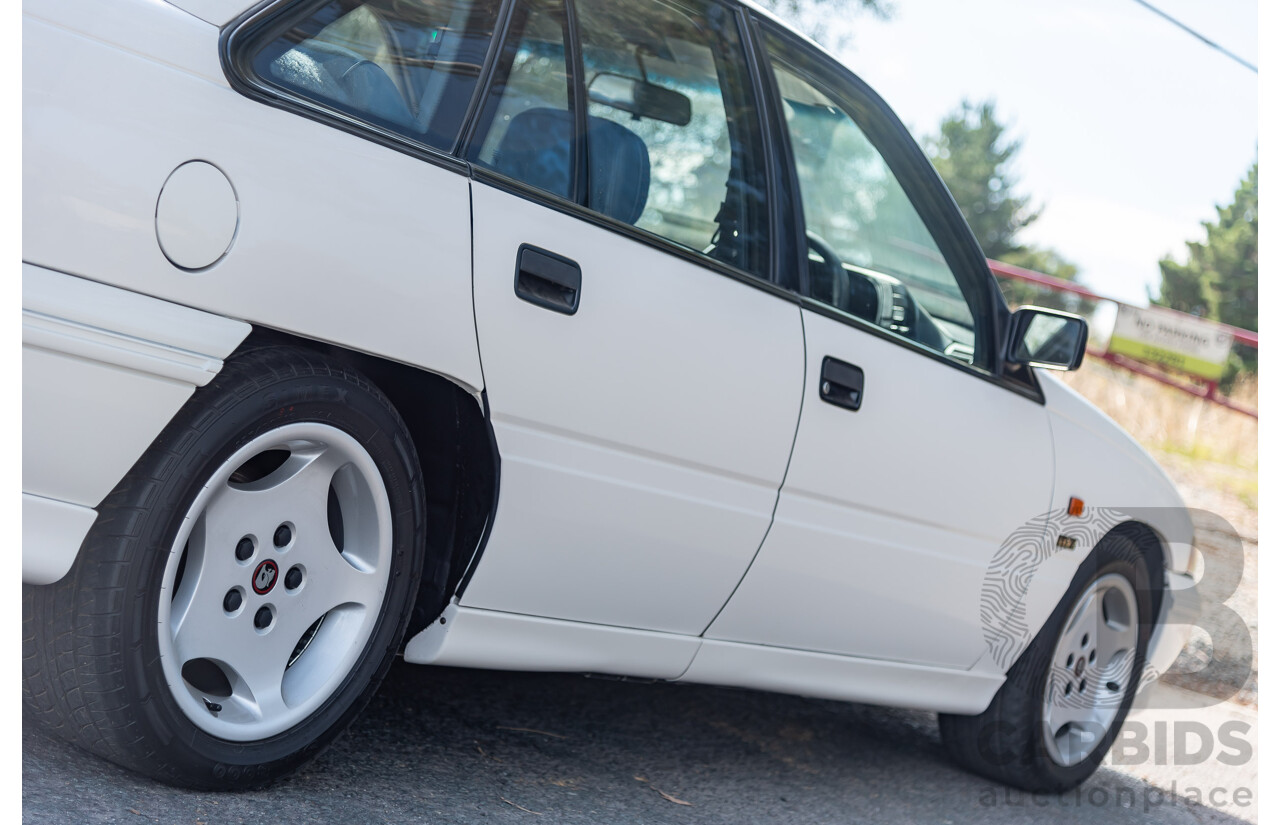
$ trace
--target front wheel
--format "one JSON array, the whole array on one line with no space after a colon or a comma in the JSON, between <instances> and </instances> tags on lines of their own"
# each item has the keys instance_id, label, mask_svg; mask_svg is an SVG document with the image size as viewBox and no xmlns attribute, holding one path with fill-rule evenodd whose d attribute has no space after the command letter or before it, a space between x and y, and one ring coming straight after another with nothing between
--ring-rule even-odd
<instances>
[{"instance_id":1,"label":"front wheel","mask_svg":"<svg viewBox=\"0 0 1280 825\"><path fill-rule=\"evenodd\" d=\"M1120 533L1105 537L1079 568L1066 595L1039 633L1011 669L987 710L975 716L939 714L939 725L944 744L954 760L971 771L1032 792L1060 793L1081 783L1093 773L1116 738L1134 698L1143 670L1152 614L1150 580L1145 556L1132 539Z\"/></svg>"},{"instance_id":2,"label":"front wheel","mask_svg":"<svg viewBox=\"0 0 1280 825\"><path fill-rule=\"evenodd\" d=\"M260 349L231 360L211 384L199 390L106 500L71 572L56 584L24 589L24 702L29 713L75 743L127 767L174 784L207 789L260 786L297 769L342 732L372 695L400 643L420 575L425 525L421 471L406 427L388 400L361 375L298 349Z\"/></svg>"}]
</instances>

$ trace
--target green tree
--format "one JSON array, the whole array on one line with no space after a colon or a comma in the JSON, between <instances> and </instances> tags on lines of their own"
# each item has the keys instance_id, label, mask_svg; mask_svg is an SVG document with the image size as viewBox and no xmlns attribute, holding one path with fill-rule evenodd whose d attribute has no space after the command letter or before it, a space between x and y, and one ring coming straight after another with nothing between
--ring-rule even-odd
<instances>
[{"instance_id":1,"label":"green tree","mask_svg":"<svg viewBox=\"0 0 1280 825\"><path fill-rule=\"evenodd\" d=\"M993 100L975 104L966 100L942 121L938 133L925 139L925 149L952 194L988 258L1071 281L1076 279L1079 269L1052 250L1021 244L1018 238L1020 232L1039 218L1041 209L1031 207L1031 197L1015 192L1019 182L1011 170L1022 143L1008 136L1006 126L999 121ZM1061 293L1010 279L1000 279L1000 285L1006 299L1012 305L1033 304L1088 314L1093 304L1069 293Z\"/></svg>"},{"instance_id":2,"label":"green tree","mask_svg":"<svg viewBox=\"0 0 1280 825\"><path fill-rule=\"evenodd\" d=\"M1021 147L1020 141L1006 137L1006 128L996 117L994 101L974 104L966 100L942 121L937 135L926 138L925 147L935 167L947 185L987 256L998 260L1019 246L1016 239L1017 233L1039 217L1039 211L1030 207L1030 197L1014 194L1018 181L1011 171L1011 164Z\"/></svg>"},{"instance_id":3,"label":"green tree","mask_svg":"<svg viewBox=\"0 0 1280 825\"><path fill-rule=\"evenodd\" d=\"M1188 241L1188 262L1182 265L1168 256L1160 261L1161 282L1159 295L1150 297L1154 303L1213 320L1256 331L1258 318L1258 166L1255 162L1240 182L1231 203L1217 207L1217 221L1201 223L1206 231L1205 242Z\"/></svg>"},{"instance_id":4,"label":"green tree","mask_svg":"<svg viewBox=\"0 0 1280 825\"><path fill-rule=\"evenodd\" d=\"M1207 233L1204 241L1187 241L1187 263L1180 264L1168 256L1160 261L1161 280L1159 296L1150 296L1151 302L1212 320L1255 331L1258 325L1258 165L1256 160L1240 182L1229 205L1216 207L1217 220L1201 223ZM1236 348L1222 383L1228 387L1240 371L1257 372L1257 351L1250 348Z\"/></svg>"}]
</instances>

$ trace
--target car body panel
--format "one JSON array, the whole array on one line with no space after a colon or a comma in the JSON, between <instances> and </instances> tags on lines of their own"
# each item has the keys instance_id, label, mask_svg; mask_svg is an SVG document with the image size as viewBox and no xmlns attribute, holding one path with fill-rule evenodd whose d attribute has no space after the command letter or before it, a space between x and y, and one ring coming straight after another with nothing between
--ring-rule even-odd
<instances>
[{"instance_id":1,"label":"car body panel","mask_svg":"<svg viewBox=\"0 0 1280 825\"><path fill-rule=\"evenodd\" d=\"M976 662L985 649L977 598L994 553L1008 535L1046 510L1051 494L1053 456L1045 408L1033 401L862 329L804 310L808 385L797 441L770 534L741 586L706 635L711 638L964 669ZM822 361L829 356L861 367L866 375L861 408L855 412L818 399Z\"/></svg>"},{"instance_id":2,"label":"car body panel","mask_svg":"<svg viewBox=\"0 0 1280 825\"><path fill-rule=\"evenodd\" d=\"M90 508L23 492L22 497L22 580L24 584L42 585L54 583L66 575L74 562L83 540L96 521L97 511Z\"/></svg>"},{"instance_id":3,"label":"car body panel","mask_svg":"<svg viewBox=\"0 0 1280 825\"><path fill-rule=\"evenodd\" d=\"M411 639L403 652L407 662L463 667L578 672L668 680L676 679L687 670L702 642L699 638L683 635L542 618L452 605L446 608L441 618Z\"/></svg>"},{"instance_id":4,"label":"car body panel","mask_svg":"<svg viewBox=\"0 0 1280 825\"><path fill-rule=\"evenodd\" d=\"M117 11L107 4L70 4L70 10L39 3L41 14L57 10L57 23L24 16L23 260L200 309L426 368L477 392L482 385L471 304L469 185L465 175L249 99L205 74L219 49L220 30L163 3L131 4L134 38L161 45L163 58L144 58L116 42L88 39L62 26L70 17L78 28L115 34ZM201 159L224 171L239 198L239 228L229 252L217 265L196 274L180 270L166 259L156 239L156 204L163 184L178 165ZM70 53L93 71L66 71L64 55ZM184 45L191 56L168 53L169 38Z\"/></svg>"},{"instance_id":5,"label":"car body panel","mask_svg":"<svg viewBox=\"0 0 1280 825\"><path fill-rule=\"evenodd\" d=\"M198 387L208 383L221 368L222 362L252 330L248 324L23 263L23 458L22 477L24 524L23 581L48 584L65 574L96 514L94 510Z\"/></svg>"},{"instance_id":6,"label":"car body panel","mask_svg":"<svg viewBox=\"0 0 1280 825\"><path fill-rule=\"evenodd\" d=\"M1157 532L1163 542L1168 569L1179 573L1186 572L1190 562L1194 531L1189 514L1175 486L1159 465L1131 435L1058 377L1042 373L1042 386L1053 432L1055 487L1053 509L1065 508L1071 496L1083 499L1086 506L1120 509L1141 520Z\"/></svg>"},{"instance_id":7,"label":"car body panel","mask_svg":"<svg viewBox=\"0 0 1280 825\"><path fill-rule=\"evenodd\" d=\"M703 643L688 670L678 681L694 683L728 685L814 697L971 715L983 711L1004 681L1004 676L961 670L773 647L762 645L709 640Z\"/></svg>"},{"instance_id":8,"label":"car body panel","mask_svg":"<svg viewBox=\"0 0 1280 825\"><path fill-rule=\"evenodd\" d=\"M172 5L204 21L220 27L225 25L241 15L248 7L243 0L166 0Z\"/></svg>"},{"instance_id":9,"label":"car body panel","mask_svg":"<svg viewBox=\"0 0 1280 825\"><path fill-rule=\"evenodd\" d=\"M510 192L477 182L474 186L476 314L487 392L503 467L502 490L491 536L461 603L470 607L693 635L705 629L747 569L766 532L789 457L800 408L804 355L798 305ZM582 272L580 305L572 316L550 311L518 298L513 288L518 248L528 241L577 262Z\"/></svg>"}]
</instances>

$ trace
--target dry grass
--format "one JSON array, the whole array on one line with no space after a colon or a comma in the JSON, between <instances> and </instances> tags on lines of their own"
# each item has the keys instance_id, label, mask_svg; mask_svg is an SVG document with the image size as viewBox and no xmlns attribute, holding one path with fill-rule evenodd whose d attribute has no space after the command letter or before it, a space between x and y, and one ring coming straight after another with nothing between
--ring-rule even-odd
<instances>
[{"instance_id":1,"label":"dry grass","mask_svg":"<svg viewBox=\"0 0 1280 825\"><path fill-rule=\"evenodd\" d=\"M1092 358L1087 358L1081 369L1066 376L1066 382L1114 419L1152 452L1170 453L1256 471L1258 454L1258 420ZM1253 379L1239 381L1231 396L1233 400L1256 410L1258 402L1257 380Z\"/></svg>"}]
</instances>

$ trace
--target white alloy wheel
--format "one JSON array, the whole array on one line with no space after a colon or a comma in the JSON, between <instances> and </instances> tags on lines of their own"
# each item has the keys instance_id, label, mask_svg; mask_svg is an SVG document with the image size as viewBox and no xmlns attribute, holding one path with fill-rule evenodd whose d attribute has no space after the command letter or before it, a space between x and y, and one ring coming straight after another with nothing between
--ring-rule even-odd
<instances>
[{"instance_id":1,"label":"white alloy wheel","mask_svg":"<svg viewBox=\"0 0 1280 825\"><path fill-rule=\"evenodd\" d=\"M355 437L323 423L304 422L286 425L258 436L222 463L197 496L169 553L159 607L159 643L165 677L179 706L191 721L209 734L231 741L262 740L296 725L328 699L359 660L376 623L386 591L392 548L390 503L376 464Z\"/></svg>"},{"instance_id":2,"label":"white alloy wheel","mask_svg":"<svg viewBox=\"0 0 1280 825\"><path fill-rule=\"evenodd\" d=\"M1139 616L1135 591L1128 578L1115 572L1099 578L1081 594L1069 613L1052 655L1044 691L1043 714L1046 753L1059 765L1073 766L1089 756L1109 730L1124 701L1134 669L1139 631Z\"/></svg>"}]
</instances>

